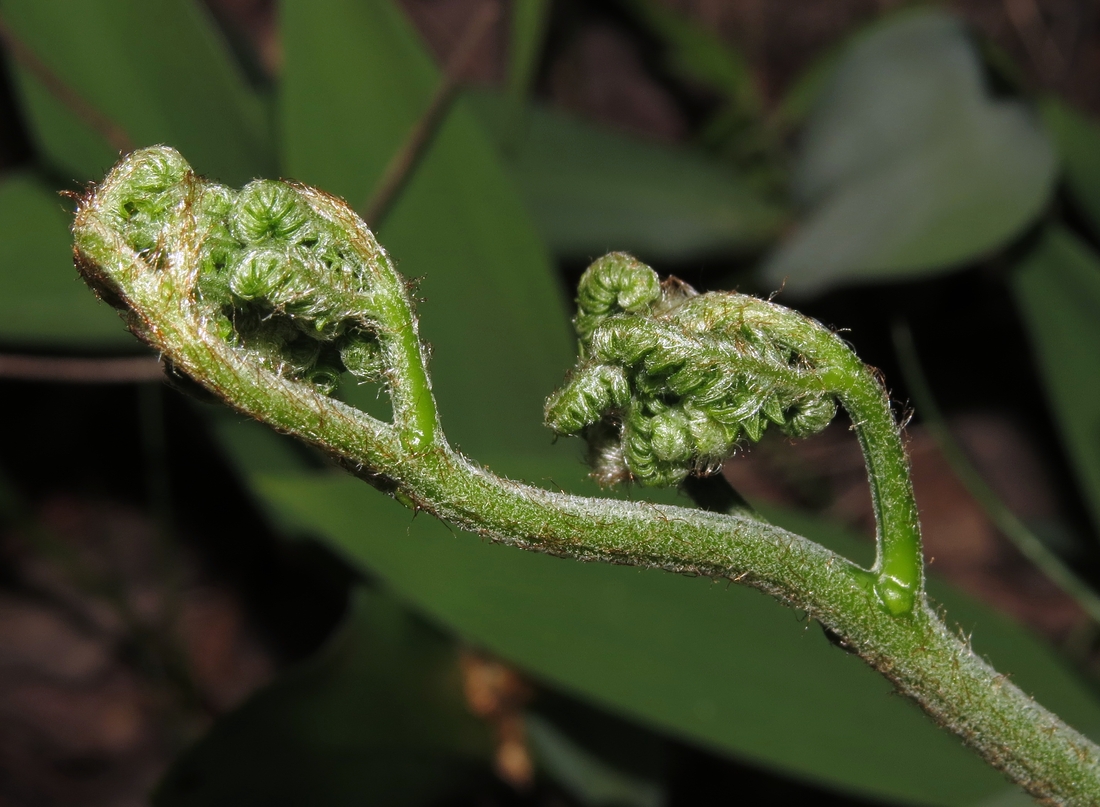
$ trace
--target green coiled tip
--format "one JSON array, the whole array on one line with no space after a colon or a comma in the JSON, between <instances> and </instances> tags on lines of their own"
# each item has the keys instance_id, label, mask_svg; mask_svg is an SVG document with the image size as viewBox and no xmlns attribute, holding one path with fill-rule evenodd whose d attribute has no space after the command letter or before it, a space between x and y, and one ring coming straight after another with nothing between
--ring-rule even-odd
<instances>
[{"instance_id":1,"label":"green coiled tip","mask_svg":"<svg viewBox=\"0 0 1100 807\"><path fill-rule=\"evenodd\" d=\"M626 253L615 252L598 259L589 266L579 282L577 299L578 313L574 321L576 329L583 342L589 337L596 326L610 315L617 313L639 313L649 310L662 295L661 285L657 275L652 269Z\"/></svg>"},{"instance_id":2,"label":"green coiled tip","mask_svg":"<svg viewBox=\"0 0 1100 807\"><path fill-rule=\"evenodd\" d=\"M784 337L793 319L809 328L821 328L814 322L755 298L729 293L697 294L691 287L673 278L663 283L651 268L624 253L612 253L591 264L579 283L575 324L580 341L581 362L564 385L546 402L546 423L559 434L587 434L598 480L610 482L632 479L644 485L677 485L691 473L712 473L736 448L740 439L759 440L769 422L794 436L807 436L823 429L835 416L836 400L812 364ZM775 334L768 326L768 317L783 321Z\"/></svg>"},{"instance_id":3,"label":"green coiled tip","mask_svg":"<svg viewBox=\"0 0 1100 807\"><path fill-rule=\"evenodd\" d=\"M314 189L283 181L255 180L237 191L196 175L183 157L171 148L160 146L135 151L126 157L81 202L73 228L79 268L106 299L126 310L132 327L157 348L157 319L183 318L285 379L309 385L316 393L332 394L344 377L390 385L399 354L406 369L422 362L418 338L405 339L401 332L415 328L415 318L402 281L369 230L342 201ZM404 379L426 403L418 411L418 445L429 445L434 436L434 406L426 378Z\"/></svg>"}]
</instances>

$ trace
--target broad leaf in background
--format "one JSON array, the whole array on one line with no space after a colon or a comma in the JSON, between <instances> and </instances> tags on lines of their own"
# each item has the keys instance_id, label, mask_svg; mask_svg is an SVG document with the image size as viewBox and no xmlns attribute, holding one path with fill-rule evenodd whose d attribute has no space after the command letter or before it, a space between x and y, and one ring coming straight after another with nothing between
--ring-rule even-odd
<instances>
[{"instance_id":1,"label":"broad leaf in background","mask_svg":"<svg viewBox=\"0 0 1100 807\"><path fill-rule=\"evenodd\" d=\"M590 702L567 696L558 691L544 688L537 692L525 715L528 744L533 758L540 771L570 792L583 804L593 807L604 804L626 807L647 807L666 803L668 781L673 771L672 756L676 752L666 736L602 709L593 708Z\"/></svg>"},{"instance_id":2,"label":"broad leaf in background","mask_svg":"<svg viewBox=\"0 0 1100 807\"><path fill-rule=\"evenodd\" d=\"M763 102L751 66L742 53L713 32L659 0L623 0L623 4L650 33L663 44L665 65L671 74L714 90L723 100L704 126L701 139L708 149L721 155L744 171L746 179L755 187L774 193L781 186L782 172L779 156L779 143L772 128L765 121Z\"/></svg>"},{"instance_id":3,"label":"broad leaf in background","mask_svg":"<svg viewBox=\"0 0 1100 807\"><path fill-rule=\"evenodd\" d=\"M503 97L485 90L466 93L472 107L498 142L502 156L541 233L557 256L589 259L614 250L625 250L651 261L684 261L707 255L741 253L762 249L775 239L784 220L783 211L754 193L728 166L687 150L650 143L605 130L540 105L529 108L519 138L509 140L509 105Z\"/></svg>"},{"instance_id":4,"label":"broad leaf in background","mask_svg":"<svg viewBox=\"0 0 1100 807\"><path fill-rule=\"evenodd\" d=\"M1091 512L1095 526L1100 532L1100 259L1091 248L1065 228L1051 225L1035 249L1025 258L1013 275L1012 282L1017 302L1027 326L1049 400L1054 411L1064 447L1075 468L1081 491Z\"/></svg>"},{"instance_id":5,"label":"broad leaf in background","mask_svg":"<svg viewBox=\"0 0 1100 807\"><path fill-rule=\"evenodd\" d=\"M70 87L125 129L138 145L165 142L180 148L198 169L226 182L239 183L276 171L268 113L261 98L249 89L200 5L186 0L168 0L153 4L129 0L63 4L9 0L3 4L4 19L15 33ZM0 194L0 338L12 344L31 344L70 349L140 349L113 312L96 302L73 270L69 218L55 192L59 179L38 180L22 175L6 179ZM22 111L33 132L37 149L53 172L81 182L100 179L118 158L104 140L45 90L35 78L13 64L23 102Z\"/></svg>"},{"instance_id":6,"label":"broad leaf in background","mask_svg":"<svg viewBox=\"0 0 1100 807\"><path fill-rule=\"evenodd\" d=\"M525 103L536 75L539 59L542 53L551 6L550 0L528 0L513 4L511 11L511 36L509 42L508 75L507 81L508 93L516 104Z\"/></svg>"},{"instance_id":7,"label":"broad leaf in background","mask_svg":"<svg viewBox=\"0 0 1100 807\"><path fill-rule=\"evenodd\" d=\"M231 804L298 805L382 805L400 807L434 804L472 776L487 773L491 744L488 727L468 712L463 699L457 655L453 644L402 609L392 598L379 590L359 589L340 634L320 654L251 697L241 708L215 724L212 730L177 760L159 787L154 803L160 807L196 807Z\"/></svg>"},{"instance_id":8,"label":"broad leaf in background","mask_svg":"<svg viewBox=\"0 0 1100 807\"><path fill-rule=\"evenodd\" d=\"M898 279L945 271L1001 247L1030 223L1048 202L1056 172L1055 154L1031 110L1019 101L993 97L985 86L981 62L962 22L939 11L921 11L900 13L856 40L840 61L808 121L793 175L793 192L807 214L798 228L764 265L765 282L796 295L809 295L839 284Z\"/></svg>"},{"instance_id":9,"label":"broad leaf in background","mask_svg":"<svg viewBox=\"0 0 1100 807\"><path fill-rule=\"evenodd\" d=\"M96 300L73 267L69 215L62 200L46 182L31 173L7 174L0 182L0 341L11 346L62 347L76 345L83 347L137 350L140 346L126 330L116 313Z\"/></svg>"},{"instance_id":10,"label":"broad leaf in background","mask_svg":"<svg viewBox=\"0 0 1100 807\"><path fill-rule=\"evenodd\" d=\"M527 0L512 4L506 87L508 106L502 122L501 140L506 150L510 150L522 135L530 93L535 80L547 33L551 8L551 0Z\"/></svg>"},{"instance_id":11,"label":"broad leaf in background","mask_svg":"<svg viewBox=\"0 0 1100 807\"><path fill-rule=\"evenodd\" d=\"M1047 98L1042 105L1043 118L1061 157L1064 180L1074 200L1085 215L1095 235L1100 236L1100 125L1066 103L1055 98Z\"/></svg>"},{"instance_id":12,"label":"broad leaf in background","mask_svg":"<svg viewBox=\"0 0 1100 807\"><path fill-rule=\"evenodd\" d=\"M789 129L802 126L817 105L822 94L830 84L836 72L837 66L841 60L857 41L874 31L875 27L874 24L867 29L860 29L843 37L838 41L829 45L806 66L787 88L777 107L770 113L770 117L780 126Z\"/></svg>"},{"instance_id":13,"label":"broad leaf in background","mask_svg":"<svg viewBox=\"0 0 1100 807\"><path fill-rule=\"evenodd\" d=\"M395 592L438 623L529 671L545 682L671 734L793 775L872 797L933 805L969 805L1000 792L1004 779L905 700L892 696L889 684L859 660L831 646L817 627L800 622L795 613L753 590L658 572L561 560L489 544L453 532L437 521L417 517L352 478L328 474L266 474L254 466L250 478L265 505L286 526L323 538L352 563L364 565L386 579ZM1100 727L1100 707L1088 689L1063 668L1054 653L1007 620L938 585L932 594L968 632L975 627L974 645L1029 692L1080 728ZM873 548L816 522L783 516L786 525L866 563Z\"/></svg>"},{"instance_id":14,"label":"broad leaf in background","mask_svg":"<svg viewBox=\"0 0 1100 807\"><path fill-rule=\"evenodd\" d=\"M667 47L666 60L672 71L717 90L734 105L749 112L761 113L763 106L750 65L740 53L719 37L686 16L658 0L623 0L623 5Z\"/></svg>"},{"instance_id":15,"label":"broad leaf in background","mask_svg":"<svg viewBox=\"0 0 1100 807\"><path fill-rule=\"evenodd\" d=\"M201 3L184 0L101 0L85 3L45 3L38 0L4 0L2 14L15 33L70 88L127 132L136 147L167 142L181 151L198 171L233 186L275 172L275 163L269 113L264 101L250 89ZM18 67L15 71L27 118L41 154L68 178L79 181L99 180L119 158L102 137L47 92L37 79Z\"/></svg>"},{"instance_id":16,"label":"broad leaf in background","mask_svg":"<svg viewBox=\"0 0 1100 807\"><path fill-rule=\"evenodd\" d=\"M440 127L428 150L379 229L379 237L406 277L420 279L422 334L433 347L431 370L447 436L476 455L500 455L507 451L543 457L572 451L554 446L541 424L543 401L560 381L572 355L564 295L557 285L549 257L488 140L469 109L459 101ZM289 0L282 5L285 58L281 111L285 147L283 173L363 205L390 159L426 107L439 75L404 15L389 0Z\"/></svg>"},{"instance_id":17,"label":"broad leaf in background","mask_svg":"<svg viewBox=\"0 0 1100 807\"><path fill-rule=\"evenodd\" d=\"M525 721L528 742L539 765L582 804L598 807L662 807L667 797L659 783L628 774L611 765L573 740L551 721L536 714L529 714Z\"/></svg>"}]
</instances>

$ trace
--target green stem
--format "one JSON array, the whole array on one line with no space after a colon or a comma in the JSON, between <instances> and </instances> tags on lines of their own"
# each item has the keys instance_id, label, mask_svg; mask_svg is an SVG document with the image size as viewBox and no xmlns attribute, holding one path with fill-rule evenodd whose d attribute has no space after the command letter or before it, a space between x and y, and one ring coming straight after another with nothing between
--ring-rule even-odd
<instances>
[{"instance_id":1,"label":"green stem","mask_svg":"<svg viewBox=\"0 0 1100 807\"><path fill-rule=\"evenodd\" d=\"M381 307L383 315L390 328L390 339L381 339L387 366L394 369L394 379L400 379L399 383L391 383L395 423L400 433L403 444L409 451L424 451L434 446L441 435L437 414L415 321L399 278L394 277L397 282L385 282Z\"/></svg>"},{"instance_id":2,"label":"green stem","mask_svg":"<svg viewBox=\"0 0 1100 807\"><path fill-rule=\"evenodd\" d=\"M906 455L886 391L872 370L862 363L843 341L819 324L795 312L781 309L777 318L776 306L757 299L746 304L768 323L779 339L796 350L816 366L824 387L836 395L849 416L860 443L867 470L877 528L877 557L873 569L876 594L893 615L905 614L913 609L924 589L924 566L919 521Z\"/></svg>"},{"instance_id":3,"label":"green stem","mask_svg":"<svg viewBox=\"0 0 1100 807\"><path fill-rule=\"evenodd\" d=\"M879 561L872 573L819 545L736 510L732 514L556 493L497 477L452 449L440 429L415 317L402 280L372 236L343 203L309 189L295 188L301 200L263 182L246 188L234 203L230 192L197 180L176 153L160 148L132 154L82 203L74 225L79 268L104 297L121 307L132 328L183 372L244 413L324 449L376 487L402 502L501 543L582 560L599 560L728 579L757 587L818 620L931 715L1034 795L1055 804L1100 804L1100 750L990 667L944 625L923 597L919 538L904 454L882 386L836 336L805 318L751 298L698 298L702 307L738 305L738 318L769 315L782 340L795 343L812 366L741 337L724 343L733 352L744 348L776 371L760 382L769 416L798 426L794 412L813 390L784 387L791 378L836 390L862 437L883 537ZM368 336L377 340L394 409L393 423L385 423L324 394L316 379L327 348L364 345ZM244 222L229 220L237 246L227 247L223 218L233 203ZM327 267L322 289L303 284L293 271L315 278L321 261ZM643 364L653 369L672 354L646 348ZM304 361L303 338L327 344ZM258 303L272 308L259 322L248 318ZM364 371L369 362L347 358L348 372ZM794 409L775 412L777 389ZM610 371L604 377L622 393L622 377ZM597 385L584 388L602 402L607 391ZM304 245L320 250L317 260L302 258ZM270 264L272 250L285 257L286 264ZM667 377L686 384L696 382L682 374ZM294 207L303 199L311 210Z\"/></svg>"},{"instance_id":4,"label":"green stem","mask_svg":"<svg viewBox=\"0 0 1100 807\"><path fill-rule=\"evenodd\" d=\"M912 608L923 591L924 565L918 516L909 473L908 462L885 390L865 365L850 368L847 384L840 389L839 396L854 425L866 463L878 534L878 555L875 566L877 593L892 614L904 614Z\"/></svg>"},{"instance_id":5,"label":"green stem","mask_svg":"<svg viewBox=\"0 0 1100 807\"><path fill-rule=\"evenodd\" d=\"M742 434L756 441L769 421L795 436L811 435L832 420L837 400L848 412L865 457L877 526L877 558L870 572L876 594L891 614L904 615L915 607L923 588L923 559L918 517L905 454L887 393L873 371L864 365L844 341L819 323L792 310L749 296L730 293L697 294L683 283L661 283L653 270L628 255L614 252L594 262L580 279L576 323L580 338L581 368L547 404L547 422L560 433L588 432L598 454L607 443L606 426L618 422L620 449L598 472L612 480L626 473L645 484L674 484L728 456ZM621 454L623 469L615 468Z\"/></svg>"},{"instance_id":6,"label":"green stem","mask_svg":"<svg viewBox=\"0 0 1100 807\"><path fill-rule=\"evenodd\" d=\"M167 328L161 348L187 373L243 412L340 455L349 464L366 470L366 480L460 527L506 544L583 560L606 561L735 580L759 588L819 620L935 718L967 741L983 756L1036 795L1069 804L1096 804L1100 798L1100 749L1036 703L977 656L942 624L926 601L902 620L885 611L864 584L862 568L810 541L753 519L658 505L571 496L535 488L497 477L457 454L443 440L425 453L409 452L392 432L336 401L317 396L267 371L241 368L229 347L207 341L198 329ZM169 308L154 309L155 300L132 300L152 317L166 322L178 314ZM375 469L385 469L381 485Z\"/></svg>"}]
</instances>

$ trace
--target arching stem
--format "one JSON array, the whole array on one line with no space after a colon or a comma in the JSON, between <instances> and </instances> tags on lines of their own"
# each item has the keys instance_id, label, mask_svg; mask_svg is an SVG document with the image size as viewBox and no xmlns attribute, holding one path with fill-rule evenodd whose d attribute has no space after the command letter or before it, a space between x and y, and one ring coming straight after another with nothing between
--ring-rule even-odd
<instances>
[{"instance_id":1,"label":"arching stem","mask_svg":"<svg viewBox=\"0 0 1100 807\"><path fill-rule=\"evenodd\" d=\"M132 329L187 375L238 410L328 451L373 485L404 503L504 544L580 559L606 561L734 580L763 590L818 620L938 721L1035 796L1052 804L1100 805L1100 749L991 668L945 626L923 598L919 535L903 449L883 387L834 334L795 313L749 297L735 300L740 316L769 318L769 328L810 363L807 378L837 395L850 414L866 455L880 529L880 557L871 573L819 545L742 513L731 514L556 493L498 477L451 449L441 431L412 303L389 258L345 204L310 189L260 183L235 197L229 190L203 183L170 148L135 152L82 202L74 227L78 266L99 293L120 308ZM377 339L393 404L393 423L384 423L325 394L313 375L334 349L369 336ZM251 306L263 301L274 309L251 333L233 333L238 297L225 291L247 280ZM225 219L234 204L249 227ZM779 381L794 372L779 353ZM795 405L809 391L787 389ZM346 371L364 368L345 356ZM286 261L263 263L274 253Z\"/></svg>"}]
</instances>

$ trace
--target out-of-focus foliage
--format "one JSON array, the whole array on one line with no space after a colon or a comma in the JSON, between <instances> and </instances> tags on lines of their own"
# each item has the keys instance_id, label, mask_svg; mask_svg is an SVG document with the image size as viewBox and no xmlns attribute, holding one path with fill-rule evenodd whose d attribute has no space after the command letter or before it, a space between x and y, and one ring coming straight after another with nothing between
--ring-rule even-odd
<instances>
[{"instance_id":1,"label":"out-of-focus foliage","mask_svg":"<svg viewBox=\"0 0 1100 807\"><path fill-rule=\"evenodd\" d=\"M1002 246L1038 215L1050 197L1056 170L1055 156L1034 112L1018 101L993 98L986 86L979 57L961 22L947 15L912 11L884 24L855 43L839 61L806 122L792 177L792 196L806 211L797 231L767 261L764 274L769 284L803 297L838 283L906 277L948 270Z\"/></svg>"},{"instance_id":2,"label":"out-of-focus foliage","mask_svg":"<svg viewBox=\"0 0 1100 807\"><path fill-rule=\"evenodd\" d=\"M1058 416L1064 442L1086 492L1094 523L1100 531L1100 349L1100 258L1079 238L1062 227L1052 225L1029 255L1024 258L1013 276L1013 289L1032 336L1051 402Z\"/></svg>"},{"instance_id":3,"label":"out-of-focus foliage","mask_svg":"<svg viewBox=\"0 0 1100 807\"><path fill-rule=\"evenodd\" d=\"M1043 124L1024 98L992 93L977 49L960 22L940 12L914 11L880 21L819 63L780 108L783 125L807 117L793 153L764 114L745 57L653 0L621 4L663 46L663 70L715 90L721 100L694 146L660 146L585 123L526 100L537 68L549 3L532 3L514 18L510 95L472 94L454 103L378 230L405 275L419 279L420 310L444 423L461 448L497 471L542 484L593 494L573 444L554 444L541 424L542 405L571 361L569 310L552 262L626 248L657 262L763 258L744 282L811 295L835 288L949 272L1008 248L1045 214L1060 176L1078 213L1100 230L1096 125L1054 100L1045 104ZM455 636L499 654L548 687L559 688L678 738L835 788L897 803L975 805L1004 791L1001 778L889 690L888 684L771 601L752 591L651 572L565 562L484 544L407 511L259 427L223 413L207 420L259 503L288 536L316 536L391 592L363 594L338 641L308 667L292 672L223 721L182 760L161 789L160 804L202 804L263 795L273 803L425 803L462 780L485 757L446 680ZM423 110L441 77L416 33L392 0L286 0L281 6L285 64L273 95L252 88L199 3L169 0L151 7L133 0L66 5L10 0L0 9L11 28L69 85L127 131L136 145L171 143L202 171L227 184L279 174L320 186L362 208ZM32 74L12 65L38 159L34 167L0 180L0 338L4 344L84 351L129 350L135 343L76 280L61 201L51 195L58 176L81 183L98 179L116 158L101 136L56 100ZM1011 277L1083 495L1100 519L1100 457L1095 358L1100 353L1098 263L1092 244L1054 223ZM1009 622L941 586L936 595L994 663L1071 722L1086 730L1100 725L1100 701L1046 647ZM661 787L577 746L544 714L531 732L545 772L582 801L651 804ZM771 518L868 564L869 547L836 530L786 512ZM347 384L344 397L369 409L376 391ZM428 616L450 639L426 629L402 608ZM790 191L776 191L789 163L793 168Z\"/></svg>"},{"instance_id":4,"label":"out-of-focus foliage","mask_svg":"<svg viewBox=\"0 0 1100 807\"><path fill-rule=\"evenodd\" d=\"M140 0L107 0L69 5L18 0L3 3L4 19L68 86L128 133L135 145L169 141L188 155L196 170L235 185L275 171L274 138L267 101L246 84L245 78L200 4L185 2L144 3ZM17 67L15 71L36 145L44 159L67 176L82 180L100 177L118 159L104 139L75 116L25 70Z\"/></svg>"},{"instance_id":5,"label":"out-of-focus foliage","mask_svg":"<svg viewBox=\"0 0 1100 807\"><path fill-rule=\"evenodd\" d=\"M665 51L665 61L670 69L721 92L727 103L751 113L759 113L763 107L750 65L742 53L728 46L711 32L695 24L657 0L625 0L624 5L632 11L638 20L661 40Z\"/></svg>"},{"instance_id":6,"label":"out-of-focus foliage","mask_svg":"<svg viewBox=\"0 0 1100 807\"><path fill-rule=\"evenodd\" d=\"M784 172L777 160L778 142L764 114L764 105L752 68L744 54L730 47L712 32L690 21L658 0L623 0L623 5L634 15L636 22L646 28L661 44L665 68L692 83L708 87L719 94L721 102L711 114L702 129L699 139L702 145L736 167L743 173L745 182L765 192L775 191Z\"/></svg>"},{"instance_id":7,"label":"out-of-focus foliage","mask_svg":"<svg viewBox=\"0 0 1100 807\"><path fill-rule=\"evenodd\" d=\"M515 105L521 107L526 101L537 73L543 42L545 38L551 7L551 0L530 0L530 2L518 3L511 9L511 34L509 44L507 89L509 96Z\"/></svg>"},{"instance_id":8,"label":"out-of-focus foliage","mask_svg":"<svg viewBox=\"0 0 1100 807\"><path fill-rule=\"evenodd\" d=\"M71 238L68 231L69 219L59 202L56 191L41 177L26 172L0 177L0 339L12 344L51 346L81 346L105 348L136 348L134 341L115 314L89 295L85 286L71 272L59 270L71 261Z\"/></svg>"},{"instance_id":9,"label":"out-of-focus foliage","mask_svg":"<svg viewBox=\"0 0 1100 807\"><path fill-rule=\"evenodd\" d=\"M1100 236L1100 126L1062 101L1052 98L1045 101L1042 106L1044 120L1061 156L1064 179L1068 189L1081 210L1088 218L1095 234Z\"/></svg>"},{"instance_id":10,"label":"out-of-focus foliage","mask_svg":"<svg viewBox=\"0 0 1100 807\"><path fill-rule=\"evenodd\" d=\"M341 631L327 647L300 669L293 670L216 725L205 740L181 758L159 788L155 802L166 807L193 807L231 803L276 805L381 803L398 807L433 803L481 770L492 746L488 728L468 711L463 700L454 644L410 615L399 603L379 591L359 590Z\"/></svg>"},{"instance_id":11,"label":"out-of-focus foliage","mask_svg":"<svg viewBox=\"0 0 1100 807\"><path fill-rule=\"evenodd\" d=\"M574 741L552 722L535 714L526 719L527 732L533 751L541 764L554 773L555 777L567 791L572 792L583 803L589 805L619 805L623 807L660 807L666 797L659 785L646 779L632 776L610 765Z\"/></svg>"},{"instance_id":12,"label":"out-of-focus foliage","mask_svg":"<svg viewBox=\"0 0 1100 807\"><path fill-rule=\"evenodd\" d=\"M528 109L518 132L508 129L510 109L501 97L484 91L469 94L471 105L500 145L501 155L546 243L557 256L583 259L613 250L628 250L643 259L684 261L716 254L735 254L758 251L775 239L785 218L782 208L761 198L730 168L693 153L635 139L604 130L541 106Z\"/></svg>"}]
</instances>

